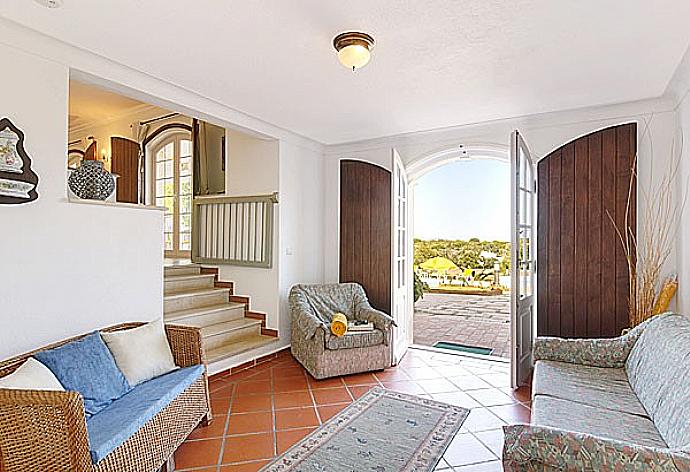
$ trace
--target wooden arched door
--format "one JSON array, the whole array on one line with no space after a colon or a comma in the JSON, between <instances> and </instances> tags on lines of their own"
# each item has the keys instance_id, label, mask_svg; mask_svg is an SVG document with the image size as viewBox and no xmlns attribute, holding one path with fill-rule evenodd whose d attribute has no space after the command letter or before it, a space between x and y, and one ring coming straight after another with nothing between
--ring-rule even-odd
<instances>
[{"instance_id":1,"label":"wooden arched door","mask_svg":"<svg viewBox=\"0 0 690 472\"><path fill-rule=\"evenodd\" d=\"M628 315L629 278L627 262L612 219L620 229L624 228L628 195L632 195L629 213L629 226L634 234L636 230L636 184L634 177L631 188L631 174L635 164L637 128L634 122L604 129L579 138L552 152L538 163L537 295L537 334L543 336L584 337L610 337L619 335L623 329L629 326Z\"/></svg>"},{"instance_id":2,"label":"wooden arched door","mask_svg":"<svg viewBox=\"0 0 690 472\"><path fill-rule=\"evenodd\" d=\"M140 148L138 143L125 138L113 136L111 139L111 171L119 176L117 184L117 202L138 203L139 199L139 160Z\"/></svg>"},{"instance_id":3,"label":"wooden arched door","mask_svg":"<svg viewBox=\"0 0 690 472\"><path fill-rule=\"evenodd\" d=\"M340 167L340 282L356 282L362 285L367 293L372 306L389 314L391 313L391 234L392 229L391 196L391 172L379 166L357 160L342 160Z\"/></svg>"}]
</instances>

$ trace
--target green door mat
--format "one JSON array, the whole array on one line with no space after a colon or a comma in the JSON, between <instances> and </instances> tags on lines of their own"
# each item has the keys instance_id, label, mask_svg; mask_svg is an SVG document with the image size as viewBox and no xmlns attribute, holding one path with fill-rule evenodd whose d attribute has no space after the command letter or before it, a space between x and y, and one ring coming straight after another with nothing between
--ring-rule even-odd
<instances>
[{"instance_id":1,"label":"green door mat","mask_svg":"<svg viewBox=\"0 0 690 472\"><path fill-rule=\"evenodd\" d=\"M465 352L482 355L491 355L494 349L474 346L470 346L456 343L448 342L438 342L433 345L433 347L443 349L447 349L456 351Z\"/></svg>"}]
</instances>

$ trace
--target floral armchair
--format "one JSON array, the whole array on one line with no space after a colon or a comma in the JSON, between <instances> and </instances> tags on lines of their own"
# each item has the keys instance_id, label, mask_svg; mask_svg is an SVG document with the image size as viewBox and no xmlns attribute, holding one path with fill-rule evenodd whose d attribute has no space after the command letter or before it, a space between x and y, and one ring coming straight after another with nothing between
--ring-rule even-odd
<instances>
[{"instance_id":1,"label":"floral armchair","mask_svg":"<svg viewBox=\"0 0 690 472\"><path fill-rule=\"evenodd\" d=\"M364 290L359 284L353 283L320 285L297 285L292 288L289 298L291 314L291 350L294 357L317 379L383 369L391 365L391 334L394 323L391 317L371 306ZM335 312L341 312L350 320L367 320L374 324L374 331L347 335L338 337L331 334L330 327L331 318Z\"/></svg>"}]
</instances>

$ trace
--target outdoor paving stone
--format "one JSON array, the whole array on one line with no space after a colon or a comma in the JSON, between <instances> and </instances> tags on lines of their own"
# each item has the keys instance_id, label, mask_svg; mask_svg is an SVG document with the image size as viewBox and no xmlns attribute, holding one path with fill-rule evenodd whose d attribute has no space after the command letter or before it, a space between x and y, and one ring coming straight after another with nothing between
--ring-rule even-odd
<instances>
[{"instance_id":1,"label":"outdoor paving stone","mask_svg":"<svg viewBox=\"0 0 690 472\"><path fill-rule=\"evenodd\" d=\"M509 335L510 319L510 295L487 296L452 294L427 294L415 304L414 327L414 343L424 345L431 346L440 341L450 342L494 349L492 355L508 358L510 350L510 339Z\"/></svg>"}]
</instances>

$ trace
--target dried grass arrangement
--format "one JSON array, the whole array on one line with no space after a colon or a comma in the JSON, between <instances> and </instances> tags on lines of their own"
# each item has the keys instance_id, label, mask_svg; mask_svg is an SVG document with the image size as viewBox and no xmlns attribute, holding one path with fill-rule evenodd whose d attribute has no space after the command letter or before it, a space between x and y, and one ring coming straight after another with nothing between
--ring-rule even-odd
<instances>
[{"instance_id":1,"label":"dried grass arrangement","mask_svg":"<svg viewBox=\"0 0 690 472\"><path fill-rule=\"evenodd\" d=\"M683 145L682 139L679 147L674 140L671 151L672 155L668 167L655 184L650 176L649 187L640 186L637 197L637 219L640 223L638 234L630 228L633 193L636 189L637 171L637 154L633 160L624 221L622 227L618 226L608 210L607 215L616 230L627 261L629 281L628 307L630 327L636 326L655 314L655 307L663 288L662 271L672 252L680 226L680 218L683 212L687 196L687 185L683 185L683 193L678 199L674 198L674 190L678 178ZM650 130L647 122L643 136ZM674 278L670 276L667 281Z\"/></svg>"}]
</instances>

